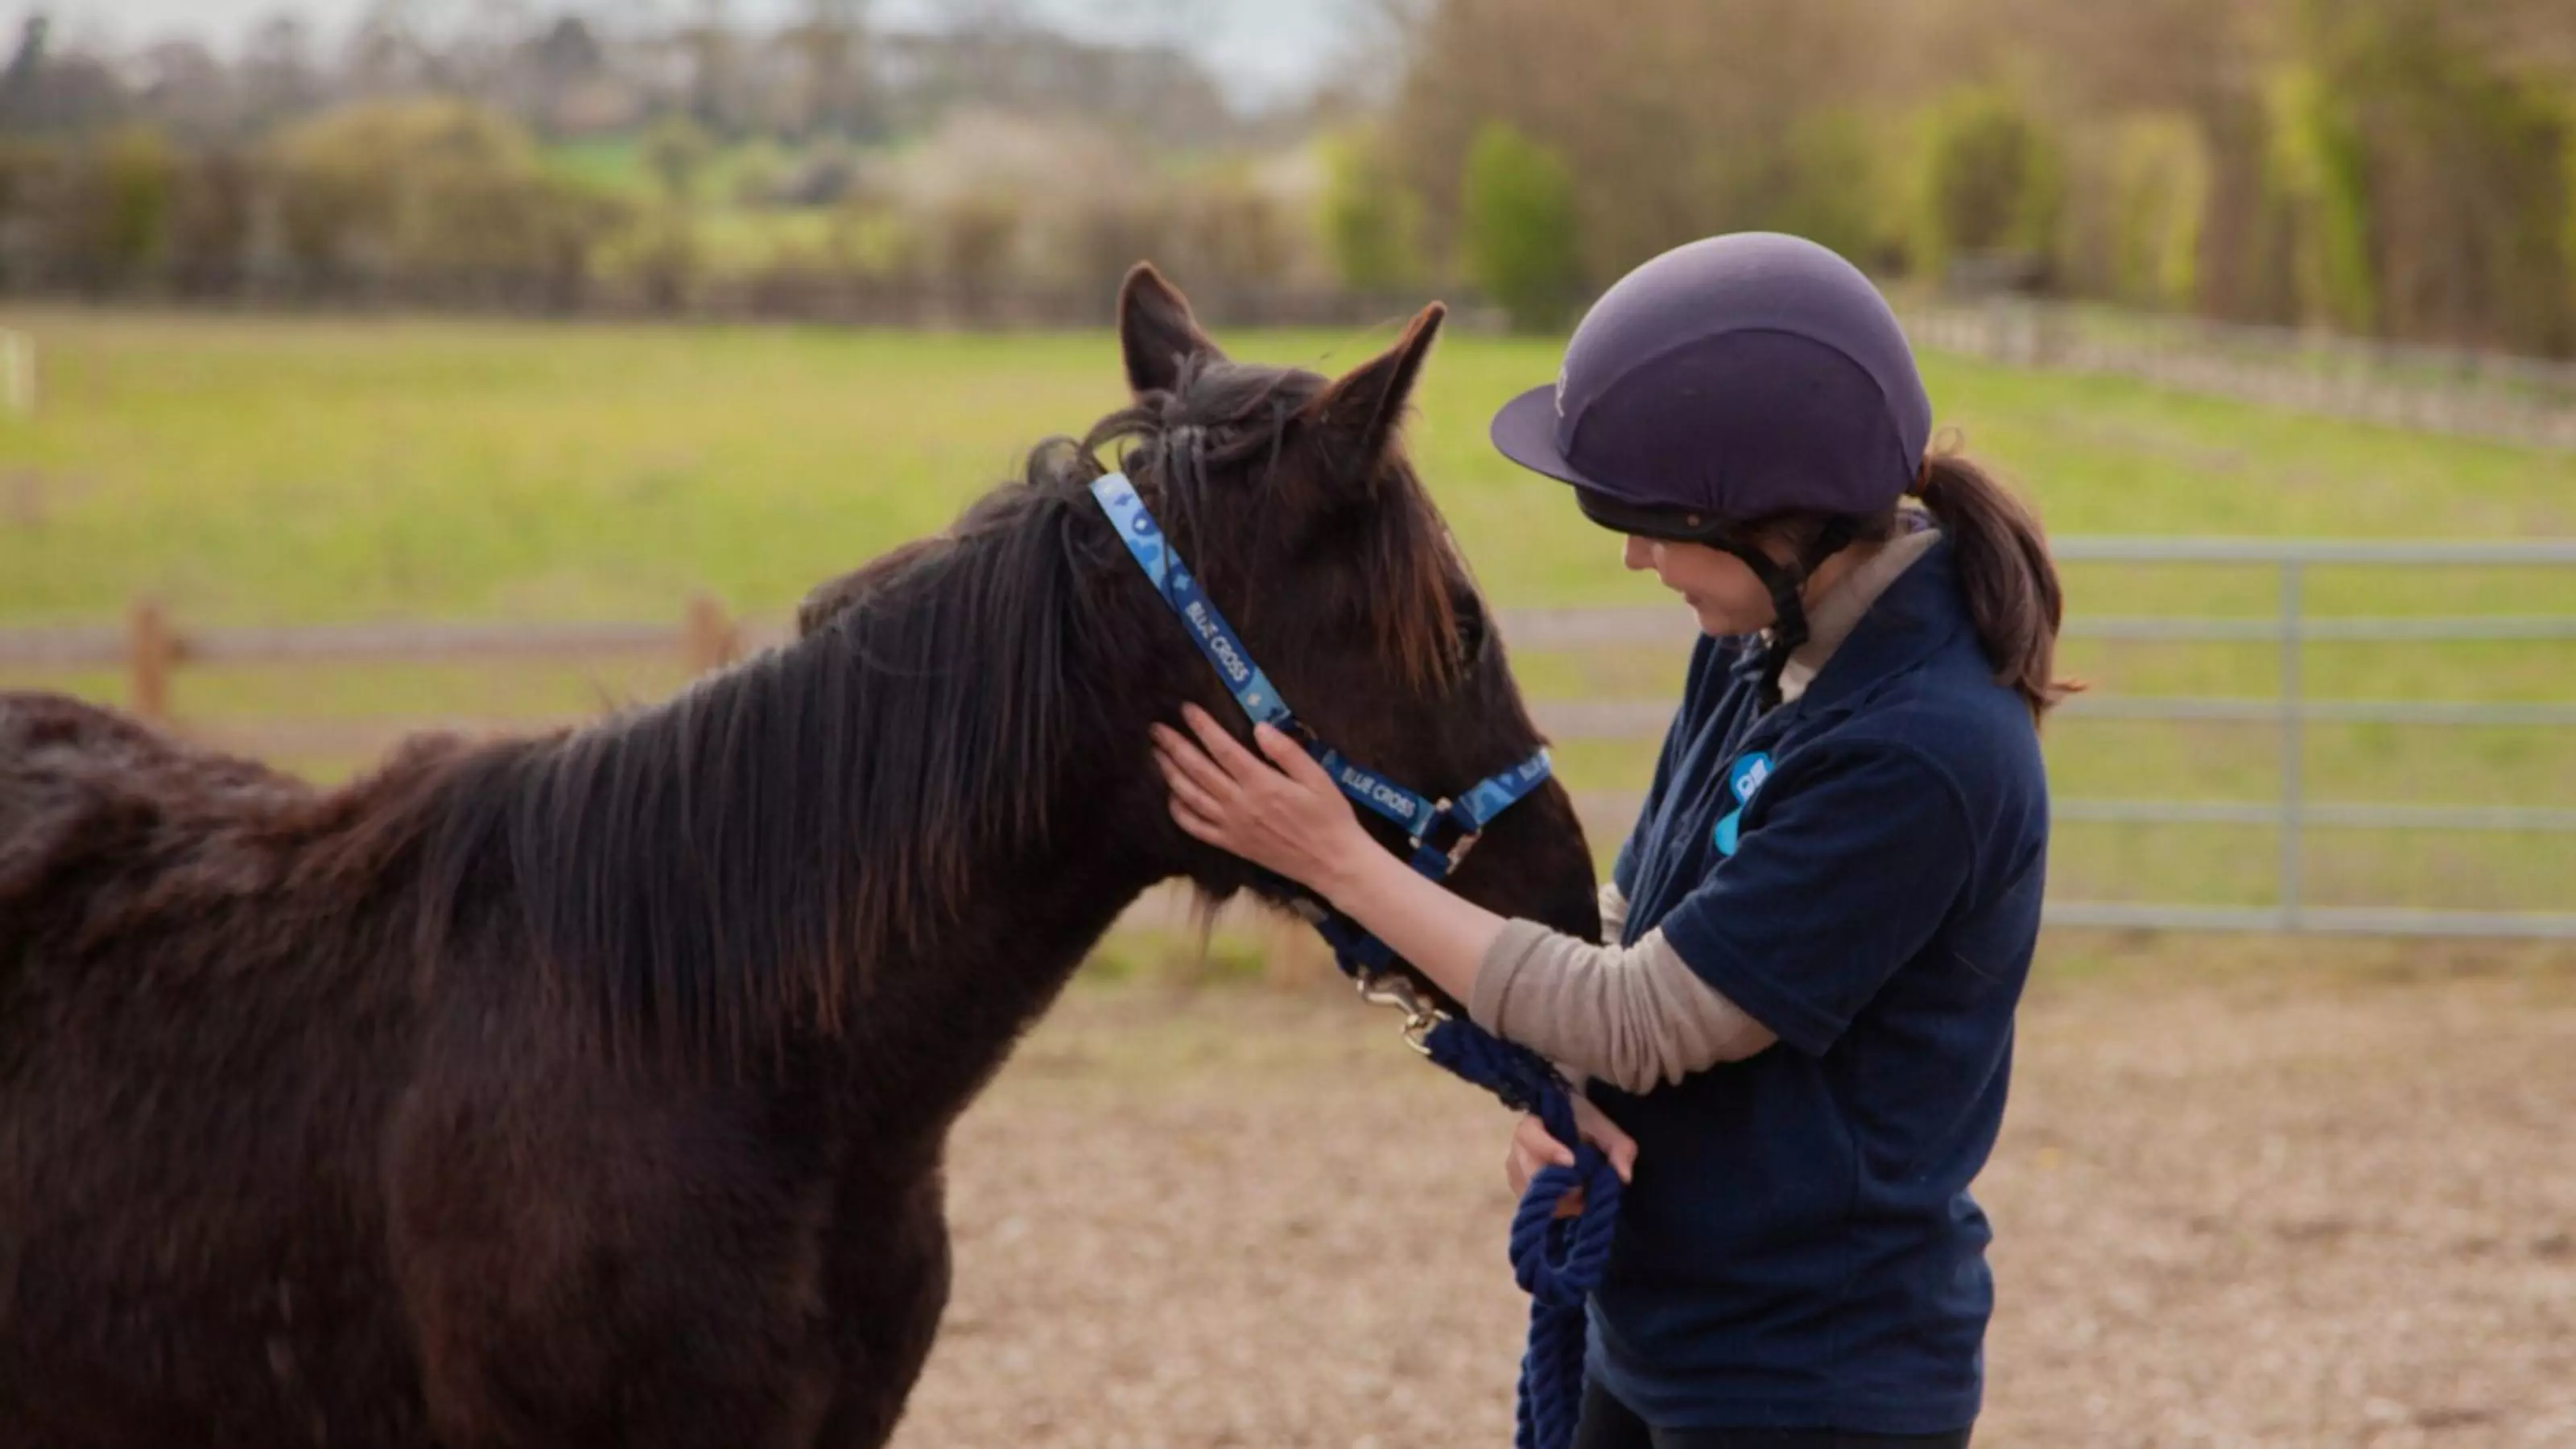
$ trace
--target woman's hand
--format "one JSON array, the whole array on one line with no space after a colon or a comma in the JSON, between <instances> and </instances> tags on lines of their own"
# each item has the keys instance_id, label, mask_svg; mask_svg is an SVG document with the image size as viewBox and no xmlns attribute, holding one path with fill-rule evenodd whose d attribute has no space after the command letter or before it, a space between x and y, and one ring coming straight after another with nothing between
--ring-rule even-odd
<instances>
[{"instance_id":1,"label":"woman's hand","mask_svg":"<svg viewBox=\"0 0 2576 1449\"><path fill-rule=\"evenodd\" d=\"M1516 1125L1505 1163L1507 1180L1515 1194L1525 1194L1529 1181L1548 1165L1574 1166L1573 1150L1556 1140L1537 1115L1524 1115ZM1635 1141L1614 1124L1591 1103L1579 1097L1573 1102L1578 1136L1602 1151L1622 1183L1630 1181L1637 1153ZM1554 1211L1557 1217L1575 1216L1583 1210L1584 1194L1579 1187L1563 1195Z\"/></svg>"},{"instance_id":2,"label":"woman's hand","mask_svg":"<svg viewBox=\"0 0 2576 1449\"><path fill-rule=\"evenodd\" d=\"M1170 789L1172 818L1188 833L1329 897L1334 872L1376 848L1331 777L1296 742L1264 723L1253 734L1261 756L1248 751L1196 705L1183 705L1190 736L1158 724L1152 730L1159 765Z\"/></svg>"}]
</instances>

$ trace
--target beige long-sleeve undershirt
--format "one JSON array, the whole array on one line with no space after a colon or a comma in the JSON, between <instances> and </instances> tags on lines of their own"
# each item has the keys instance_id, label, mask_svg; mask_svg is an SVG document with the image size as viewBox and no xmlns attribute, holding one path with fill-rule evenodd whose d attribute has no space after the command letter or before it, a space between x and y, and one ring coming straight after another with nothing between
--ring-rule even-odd
<instances>
[{"instance_id":1,"label":"beige long-sleeve undershirt","mask_svg":"<svg viewBox=\"0 0 2576 1449\"><path fill-rule=\"evenodd\" d=\"M1631 1092L1645 1091L1724 1062L1749 1058L1777 1041L1773 1032L1699 977L1656 929L1629 946L1594 944L1523 919L1509 921L1484 955L1468 1006L1473 1020L1492 1032L1528 1046L1563 1066ZM1929 549L1939 534L1925 527L1892 540L1817 601L1810 612L1810 638L1789 660L1780 680L1784 702L1798 697L1883 591ZM1605 940L1622 939L1628 903L1614 882L1599 889Z\"/></svg>"}]
</instances>

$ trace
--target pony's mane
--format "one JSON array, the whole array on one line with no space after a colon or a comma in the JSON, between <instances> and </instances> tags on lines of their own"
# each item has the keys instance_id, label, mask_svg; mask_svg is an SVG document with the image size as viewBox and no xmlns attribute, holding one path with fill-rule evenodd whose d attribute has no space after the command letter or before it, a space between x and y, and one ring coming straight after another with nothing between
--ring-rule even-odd
<instances>
[{"instance_id":1,"label":"pony's mane","mask_svg":"<svg viewBox=\"0 0 2576 1449\"><path fill-rule=\"evenodd\" d=\"M445 772L426 843L425 945L435 953L461 932L523 925L548 984L608 1051L738 1068L779 1047L792 1024L831 1031L867 963L961 913L975 861L1043 836L1050 824L1047 783L1085 722L1103 717L1118 670L1102 666L1113 624L1085 603L1082 578L1122 552L1086 491L1110 442L1183 548L1211 536L1230 493L1277 456L1287 419L1323 386L1311 373L1215 363L1101 421L1084 439L1050 438L1030 453L1023 479L985 494L947 532L900 547L812 596L799 613L799 638L698 682L673 700L552 739L508 743L458 757ZM1349 597L1328 602L1378 622L1382 647L1418 679L1443 673L1454 654L1445 531L1409 476L1345 540L1362 553Z\"/></svg>"}]
</instances>

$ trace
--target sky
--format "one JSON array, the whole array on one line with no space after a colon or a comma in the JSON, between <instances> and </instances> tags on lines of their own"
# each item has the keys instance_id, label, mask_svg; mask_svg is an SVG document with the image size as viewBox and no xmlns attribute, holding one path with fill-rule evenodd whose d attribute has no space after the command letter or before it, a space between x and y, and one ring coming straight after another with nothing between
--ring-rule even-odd
<instances>
[{"instance_id":1,"label":"sky","mask_svg":"<svg viewBox=\"0 0 2576 1449\"><path fill-rule=\"evenodd\" d=\"M1256 103L1300 93L1322 71L1356 9L1354 0L963 0L985 10L1005 5L1066 33L1097 40L1170 39L1198 52L1222 80ZM325 36L337 35L367 6L365 0L0 0L7 35L13 37L25 15L39 9L54 16L57 34L126 46L172 33L189 34L229 53L255 21L288 8L315 22ZM465 17L483 7L543 13L562 8L665 15L674 19L697 12L703 0L429 0L413 0L416 11L432 16ZM960 9L962 0L874 0L867 10L875 24L896 28L933 28ZM798 0L726 0L726 10L740 24L773 22L803 9Z\"/></svg>"}]
</instances>

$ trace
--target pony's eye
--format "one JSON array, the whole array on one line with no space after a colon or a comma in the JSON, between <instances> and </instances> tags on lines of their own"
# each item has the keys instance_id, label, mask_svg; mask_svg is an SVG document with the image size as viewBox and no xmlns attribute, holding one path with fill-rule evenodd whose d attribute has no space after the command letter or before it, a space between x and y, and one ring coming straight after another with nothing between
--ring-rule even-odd
<instances>
[{"instance_id":1,"label":"pony's eye","mask_svg":"<svg viewBox=\"0 0 2576 1449\"><path fill-rule=\"evenodd\" d=\"M1480 599L1471 592L1460 596L1452 605L1457 628L1456 645L1458 658L1462 664L1472 664L1481 658L1485 651L1487 640L1487 624Z\"/></svg>"}]
</instances>

